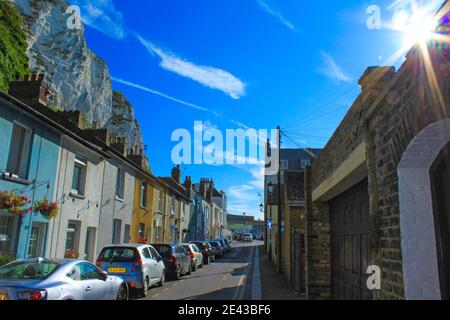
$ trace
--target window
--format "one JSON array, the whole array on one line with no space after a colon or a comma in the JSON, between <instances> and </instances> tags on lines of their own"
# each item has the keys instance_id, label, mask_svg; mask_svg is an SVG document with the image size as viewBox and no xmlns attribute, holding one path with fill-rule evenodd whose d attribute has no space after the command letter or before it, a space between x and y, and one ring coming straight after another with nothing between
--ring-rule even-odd
<instances>
[{"instance_id":1,"label":"window","mask_svg":"<svg viewBox=\"0 0 450 320\"><path fill-rule=\"evenodd\" d=\"M79 246L80 232L80 223L76 221L69 221L66 233L66 243L65 248L66 252L71 251L75 253L78 253Z\"/></svg>"},{"instance_id":2,"label":"window","mask_svg":"<svg viewBox=\"0 0 450 320\"><path fill-rule=\"evenodd\" d=\"M152 256L152 258L156 260L159 256L159 255L155 249L151 247L149 247L150 252Z\"/></svg>"},{"instance_id":3,"label":"window","mask_svg":"<svg viewBox=\"0 0 450 320\"><path fill-rule=\"evenodd\" d=\"M124 230L124 243L129 243L131 238L130 234L131 226L128 224L126 224Z\"/></svg>"},{"instance_id":4,"label":"window","mask_svg":"<svg viewBox=\"0 0 450 320\"><path fill-rule=\"evenodd\" d=\"M289 166L289 164L288 160L281 160L281 169L283 170L287 170Z\"/></svg>"},{"instance_id":5,"label":"window","mask_svg":"<svg viewBox=\"0 0 450 320\"><path fill-rule=\"evenodd\" d=\"M310 166L311 162L310 164L310 160L301 160L301 167L303 170L306 166Z\"/></svg>"},{"instance_id":6,"label":"window","mask_svg":"<svg viewBox=\"0 0 450 320\"><path fill-rule=\"evenodd\" d=\"M147 184L144 180L141 185L141 206L142 208L146 208L147 206Z\"/></svg>"},{"instance_id":7,"label":"window","mask_svg":"<svg viewBox=\"0 0 450 320\"><path fill-rule=\"evenodd\" d=\"M113 230L113 244L119 244L121 240L121 227L122 221L118 219L114 219Z\"/></svg>"},{"instance_id":8,"label":"window","mask_svg":"<svg viewBox=\"0 0 450 320\"><path fill-rule=\"evenodd\" d=\"M145 224L141 224L143 223L139 224L138 228L138 232L139 236L141 239L144 238L145 234Z\"/></svg>"},{"instance_id":9,"label":"window","mask_svg":"<svg viewBox=\"0 0 450 320\"><path fill-rule=\"evenodd\" d=\"M116 196L120 199L124 199L125 181L125 170L121 168L118 168L116 182Z\"/></svg>"},{"instance_id":10,"label":"window","mask_svg":"<svg viewBox=\"0 0 450 320\"><path fill-rule=\"evenodd\" d=\"M8 164L7 169L8 172L18 177L18 178L27 179L31 152L32 136L32 130L18 124L15 124L13 130L11 142L10 152Z\"/></svg>"},{"instance_id":11,"label":"window","mask_svg":"<svg viewBox=\"0 0 450 320\"><path fill-rule=\"evenodd\" d=\"M77 194L80 195L84 195L84 190L86 175L86 160L81 157L77 156L75 158L73 175L72 186L72 192Z\"/></svg>"},{"instance_id":12,"label":"window","mask_svg":"<svg viewBox=\"0 0 450 320\"><path fill-rule=\"evenodd\" d=\"M18 222L18 218L5 213L0 212L0 255L4 254L12 256L15 255L15 247L17 227Z\"/></svg>"}]
</instances>

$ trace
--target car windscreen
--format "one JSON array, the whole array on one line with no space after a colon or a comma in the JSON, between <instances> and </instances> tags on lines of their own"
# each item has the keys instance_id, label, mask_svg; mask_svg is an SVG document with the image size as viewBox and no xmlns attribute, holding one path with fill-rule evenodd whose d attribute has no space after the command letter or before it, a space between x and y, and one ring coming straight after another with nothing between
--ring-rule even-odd
<instances>
[{"instance_id":1,"label":"car windscreen","mask_svg":"<svg viewBox=\"0 0 450 320\"><path fill-rule=\"evenodd\" d=\"M221 245L217 242L210 242L211 246L214 247L218 247Z\"/></svg>"},{"instance_id":2,"label":"car windscreen","mask_svg":"<svg viewBox=\"0 0 450 320\"><path fill-rule=\"evenodd\" d=\"M159 245L155 244L157 245L152 245L157 251L159 253L161 257L166 258L170 257L172 254L172 247L167 245Z\"/></svg>"},{"instance_id":3,"label":"car windscreen","mask_svg":"<svg viewBox=\"0 0 450 320\"><path fill-rule=\"evenodd\" d=\"M187 251L189 252L187 253L191 252L191 250L190 246L186 245L181 246Z\"/></svg>"},{"instance_id":4,"label":"car windscreen","mask_svg":"<svg viewBox=\"0 0 450 320\"><path fill-rule=\"evenodd\" d=\"M195 244L200 250L204 250L205 249L205 245L203 243L193 242L191 243Z\"/></svg>"},{"instance_id":5,"label":"car windscreen","mask_svg":"<svg viewBox=\"0 0 450 320\"><path fill-rule=\"evenodd\" d=\"M60 265L59 263L47 261L40 262L36 261L18 261L13 263L0 267L0 280L37 280L44 279L51 275Z\"/></svg>"},{"instance_id":6,"label":"car windscreen","mask_svg":"<svg viewBox=\"0 0 450 320\"><path fill-rule=\"evenodd\" d=\"M139 259L139 255L136 249L137 248L123 247L108 247L103 250L100 256L100 260L103 261L126 262L134 262L134 261Z\"/></svg>"}]
</instances>

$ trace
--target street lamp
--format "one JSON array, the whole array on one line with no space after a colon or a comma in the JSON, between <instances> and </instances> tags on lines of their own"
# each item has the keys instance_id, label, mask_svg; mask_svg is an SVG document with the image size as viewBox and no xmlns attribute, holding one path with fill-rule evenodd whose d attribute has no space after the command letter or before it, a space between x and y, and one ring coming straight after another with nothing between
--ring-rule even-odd
<instances>
[{"instance_id":1,"label":"street lamp","mask_svg":"<svg viewBox=\"0 0 450 320\"><path fill-rule=\"evenodd\" d=\"M244 211L243 213L243 231L245 232L246 231L245 222L245 217L246 213Z\"/></svg>"}]
</instances>

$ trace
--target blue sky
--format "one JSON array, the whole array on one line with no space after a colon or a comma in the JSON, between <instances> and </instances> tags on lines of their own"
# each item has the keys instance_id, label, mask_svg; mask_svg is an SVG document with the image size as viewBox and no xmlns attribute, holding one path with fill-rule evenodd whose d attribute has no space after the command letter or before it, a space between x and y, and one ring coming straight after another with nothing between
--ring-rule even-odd
<instances>
[{"instance_id":1,"label":"blue sky","mask_svg":"<svg viewBox=\"0 0 450 320\"><path fill-rule=\"evenodd\" d=\"M142 127L151 167L155 175L169 175L172 165L171 152L176 143L171 141L171 134L175 129L184 128L192 132L194 121L202 121L220 130L238 128L240 124L257 129L272 129L278 125L301 146L323 147L360 91L356 82L367 66L391 64L398 66L403 59L389 59L404 43L404 34L386 27L400 9L410 13L410 0L342 1L254 0L201 0L193 1L171 0L99 0L95 1L71 0L72 4L80 5L89 46L106 61L114 78L113 87L125 94L134 107L136 116ZM193 176L195 181L203 177L214 177L217 187L229 193L229 212L253 214L262 217L258 207L263 178L258 165L209 166L205 165L182 165L183 174ZM367 28L368 7L375 4L381 9L382 27L379 31ZM443 1L417 1L419 6L432 2L434 11ZM286 140L282 147L296 147Z\"/></svg>"}]
</instances>

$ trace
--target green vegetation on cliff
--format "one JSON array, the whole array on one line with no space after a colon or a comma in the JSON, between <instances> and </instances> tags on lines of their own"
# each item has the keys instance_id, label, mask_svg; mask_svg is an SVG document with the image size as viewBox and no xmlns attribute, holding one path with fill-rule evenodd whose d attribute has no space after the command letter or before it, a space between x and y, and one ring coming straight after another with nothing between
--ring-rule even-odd
<instances>
[{"instance_id":1,"label":"green vegetation on cliff","mask_svg":"<svg viewBox=\"0 0 450 320\"><path fill-rule=\"evenodd\" d=\"M22 77L29 72L28 67L28 58L26 54L27 45L26 40L26 35L22 25L22 17L13 4L6 0L0 0L0 90L7 91L9 82L13 80L18 76Z\"/></svg>"}]
</instances>

